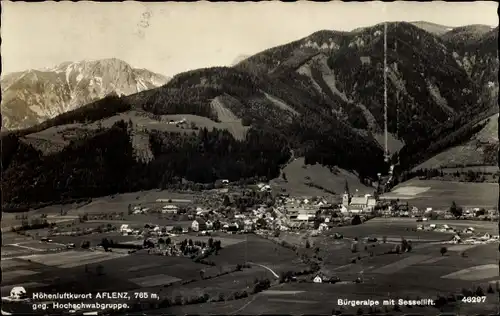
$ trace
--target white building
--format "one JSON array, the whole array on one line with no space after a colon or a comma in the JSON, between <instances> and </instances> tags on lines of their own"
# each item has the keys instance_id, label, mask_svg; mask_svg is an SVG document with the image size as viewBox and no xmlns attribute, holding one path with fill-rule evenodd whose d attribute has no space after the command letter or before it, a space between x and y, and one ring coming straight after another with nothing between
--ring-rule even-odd
<instances>
[{"instance_id":1,"label":"white building","mask_svg":"<svg viewBox=\"0 0 500 316\"><path fill-rule=\"evenodd\" d=\"M129 225L127 224L122 224L120 228L120 232L123 234L128 234L132 232L133 230L129 228Z\"/></svg>"},{"instance_id":2,"label":"white building","mask_svg":"<svg viewBox=\"0 0 500 316\"><path fill-rule=\"evenodd\" d=\"M316 210L312 209L302 209L298 211L298 214L296 220L301 221L313 221L316 215Z\"/></svg>"},{"instance_id":3,"label":"white building","mask_svg":"<svg viewBox=\"0 0 500 316\"><path fill-rule=\"evenodd\" d=\"M165 205L162 209L162 213L177 213L178 211L178 207L175 205Z\"/></svg>"},{"instance_id":4,"label":"white building","mask_svg":"<svg viewBox=\"0 0 500 316\"><path fill-rule=\"evenodd\" d=\"M342 201L341 212L344 213L348 213L357 214L365 212L368 213L374 210L376 203L376 199L369 194L361 197L355 196L357 197L351 197L346 193L344 193ZM349 200L350 197L350 202Z\"/></svg>"},{"instance_id":5,"label":"white building","mask_svg":"<svg viewBox=\"0 0 500 316\"><path fill-rule=\"evenodd\" d=\"M191 229L196 232L197 232L201 230L206 230L206 222L202 219L197 219L192 222Z\"/></svg>"},{"instance_id":6,"label":"white building","mask_svg":"<svg viewBox=\"0 0 500 316\"><path fill-rule=\"evenodd\" d=\"M260 190L262 192L271 192L272 190L271 186L269 185L265 185L261 187Z\"/></svg>"}]
</instances>

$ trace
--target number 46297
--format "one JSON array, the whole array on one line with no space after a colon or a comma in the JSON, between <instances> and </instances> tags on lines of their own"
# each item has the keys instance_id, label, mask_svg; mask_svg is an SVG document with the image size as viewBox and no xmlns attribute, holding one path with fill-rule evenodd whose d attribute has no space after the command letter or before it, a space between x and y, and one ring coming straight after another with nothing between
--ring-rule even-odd
<instances>
[{"instance_id":1,"label":"number 46297","mask_svg":"<svg viewBox=\"0 0 500 316\"><path fill-rule=\"evenodd\" d=\"M486 296L473 296L471 297L463 297L462 300L463 303L484 303L486 300Z\"/></svg>"}]
</instances>

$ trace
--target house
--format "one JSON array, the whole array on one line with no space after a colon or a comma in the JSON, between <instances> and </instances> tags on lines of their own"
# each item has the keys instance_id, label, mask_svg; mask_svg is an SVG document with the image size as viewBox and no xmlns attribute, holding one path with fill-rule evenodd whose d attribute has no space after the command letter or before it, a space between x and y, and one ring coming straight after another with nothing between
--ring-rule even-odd
<instances>
[{"instance_id":1,"label":"house","mask_svg":"<svg viewBox=\"0 0 500 316\"><path fill-rule=\"evenodd\" d=\"M129 225L127 224L122 224L120 228L120 232L123 234L128 234L132 232L133 230L129 228Z\"/></svg>"},{"instance_id":2,"label":"house","mask_svg":"<svg viewBox=\"0 0 500 316\"><path fill-rule=\"evenodd\" d=\"M367 209L368 207L369 211L373 211L375 208L377 204L377 202L375 198L371 196L368 196L367 199Z\"/></svg>"},{"instance_id":3,"label":"house","mask_svg":"<svg viewBox=\"0 0 500 316\"><path fill-rule=\"evenodd\" d=\"M298 210L294 208L295 209L288 209L287 212L288 218L292 220L293 219L297 219L299 212Z\"/></svg>"},{"instance_id":4,"label":"house","mask_svg":"<svg viewBox=\"0 0 500 316\"><path fill-rule=\"evenodd\" d=\"M340 208L340 212L343 214L347 214L349 212L348 207L349 206L341 205Z\"/></svg>"},{"instance_id":5,"label":"house","mask_svg":"<svg viewBox=\"0 0 500 316\"><path fill-rule=\"evenodd\" d=\"M365 197L352 197L348 207L349 211L350 212L355 214L362 213L365 209L367 206L367 198Z\"/></svg>"},{"instance_id":6,"label":"house","mask_svg":"<svg viewBox=\"0 0 500 316\"><path fill-rule=\"evenodd\" d=\"M323 281L323 279L321 275L317 275L313 280L314 283L322 283Z\"/></svg>"},{"instance_id":7,"label":"house","mask_svg":"<svg viewBox=\"0 0 500 316\"><path fill-rule=\"evenodd\" d=\"M269 185L265 185L261 187L260 190L262 192L271 192L272 190L271 186Z\"/></svg>"},{"instance_id":8,"label":"house","mask_svg":"<svg viewBox=\"0 0 500 316\"><path fill-rule=\"evenodd\" d=\"M175 205L165 205L162 209L161 213L177 213L178 211L178 207Z\"/></svg>"},{"instance_id":9,"label":"house","mask_svg":"<svg viewBox=\"0 0 500 316\"><path fill-rule=\"evenodd\" d=\"M206 223L206 228L209 230L213 229L213 222L211 220L207 220Z\"/></svg>"},{"instance_id":10,"label":"house","mask_svg":"<svg viewBox=\"0 0 500 316\"><path fill-rule=\"evenodd\" d=\"M228 185L229 184L229 180L225 179L224 178L221 182L223 183L221 184Z\"/></svg>"},{"instance_id":11,"label":"house","mask_svg":"<svg viewBox=\"0 0 500 316\"><path fill-rule=\"evenodd\" d=\"M196 219L192 222L191 227L191 229L196 232L206 230L207 228L206 222L202 219Z\"/></svg>"},{"instance_id":12,"label":"house","mask_svg":"<svg viewBox=\"0 0 500 316\"><path fill-rule=\"evenodd\" d=\"M312 209L302 209L298 211L298 215L296 219L296 220L301 221L311 221L315 219L316 215L316 210Z\"/></svg>"},{"instance_id":13,"label":"house","mask_svg":"<svg viewBox=\"0 0 500 316\"><path fill-rule=\"evenodd\" d=\"M321 223L318 228L319 231L325 231L329 229L329 225L326 223Z\"/></svg>"},{"instance_id":14,"label":"house","mask_svg":"<svg viewBox=\"0 0 500 316\"><path fill-rule=\"evenodd\" d=\"M494 209L490 209L487 211L487 215L491 217L492 216L494 216L498 215L498 211Z\"/></svg>"},{"instance_id":15,"label":"house","mask_svg":"<svg viewBox=\"0 0 500 316\"><path fill-rule=\"evenodd\" d=\"M250 220L245 220L244 223L244 230L248 232L249 232L253 231L255 227L254 223Z\"/></svg>"},{"instance_id":16,"label":"house","mask_svg":"<svg viewBox=\"0 0 500 316\"><path fill-rule=\"evenodd\" d=\"M228 232L235 232L239 230L240 228L239 224L237 223L233 223L226 226L228 227L226 228Z\"/></svg>"}]
</instances>

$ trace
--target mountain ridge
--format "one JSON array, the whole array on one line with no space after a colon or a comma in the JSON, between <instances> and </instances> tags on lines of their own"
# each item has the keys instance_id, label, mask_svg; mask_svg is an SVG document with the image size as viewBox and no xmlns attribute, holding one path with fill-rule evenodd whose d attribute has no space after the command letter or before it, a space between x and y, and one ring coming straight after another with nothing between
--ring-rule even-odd
<instances>
[{"instance_id":1,"label":"mountain ridge","mask_svg":"<svg viewBox=\"0 0 500 316\"><path fill-rule=\"evenodd\" d=\"M50 118L101 98L113 92L127 95L160 86L168 82L168 77L143 69L135 69L123 61L115 58L108 59L92 60L73 62L65 62L46 70L29 70L7 74L2 79L2 128L15 129L31 126Z\"/></svg>"},{"instance_id":2,"label":"mountain ridge","mask_svg":"<svg viewBox=\"0 0 500 316\"><path fill-rule=\"evenodd\" d=\"M11 203L37 203L42 185L74 176L77 169L92 163L84 158L68 164L60 174L50 171L54 158L60 163L84 150L99 163L111 163L113 155L102 148L122 149L130 170L119 174L107 173L101 176L90 168L81 180L93 188L91 193L80 190L81 182L69 182L70 186L59 185L58 195L69 198L159 187L200 188L223 176L239 182L256 176L271 179L279 177L279 169L292 157L304 157L304 163L338 167L355 173L363 184L371 185L378 173L388 169L380 140L383 122L383 24L354 33L323 30L293 42L268 49L243 60L233 67L213 67L193 70L176 75L164 86L124 96L111 96L54 118L37 126L10 134L8 141L10 155L4 165L7 196ZM477 124L471 123L492 110L491 90L486 91L482 84L493 78L496 70L491 58L496 49L497 34L488 33L479 41L463 43L461 51L441 38L408 23L388 23L389 96L389 131L394 139L405 144L393 160L404 171L428 159L427 154L435 154L460 143L477 133ZM39 180L28 197L21 195L20 187L33 179ZM467 68L462 61L465 55L478 61ZM114 137L120 140L121 147L114 147ZM391 152L396 153L401 145L395 144ZM92 162L97 171L104 167ZM137 155L151 152L143 159Z\"/></svg>"}]
</instances>

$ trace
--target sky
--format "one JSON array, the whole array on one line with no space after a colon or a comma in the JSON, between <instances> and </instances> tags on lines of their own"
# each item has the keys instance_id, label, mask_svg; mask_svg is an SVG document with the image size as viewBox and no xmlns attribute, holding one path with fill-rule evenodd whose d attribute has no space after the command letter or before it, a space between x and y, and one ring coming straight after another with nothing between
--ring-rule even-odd
<instances>
[{"instance_id":1,"label":"sky","mask_svg":"<svg viewBox=\"0 0 500 316\"><path fill-rule=\"evenodd\" d=\"M185 71L202 67L229 66L242 56L248 56L271 47L281 45L301 38L323 29L346 31L387 21L426 21L452 27L474 24L498 25L497 4L492 1L462 2L413 2L401 1L389 3L378 2L340 2L318 3L302 1L291 3L276 2L218 3L201 2L183 3L143 3L130 1L122 2L45 2L35 3L2 1L1 50L3 73L35 69L49 68L66 61L108 58L120 58L136 68L144 68L169 76Z\"/></svg>"}]
</instances>

